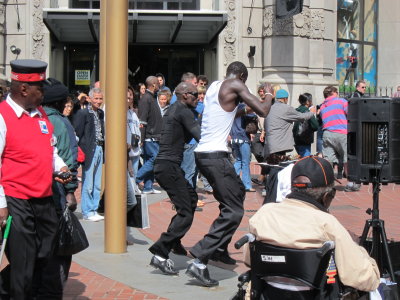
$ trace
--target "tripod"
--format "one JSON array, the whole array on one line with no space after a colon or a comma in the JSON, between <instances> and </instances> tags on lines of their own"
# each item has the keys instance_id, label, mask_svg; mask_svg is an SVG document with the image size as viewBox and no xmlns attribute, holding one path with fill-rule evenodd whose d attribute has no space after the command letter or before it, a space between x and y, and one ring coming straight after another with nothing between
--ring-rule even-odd
<instances>
[{"instance_id":1,"label":"tripod","mask_svg":"<svg viewBox=\"0 0 400 300\"><path fill-rule=\"evenodd\" d=\"M381 274L383 274L384 268L384 257L386 260L389 274L391 277L391 281L395 281L394 272L389 250L387 238L384 225L384 220L379 218L379 200L380 184L376 177L374 177L372 182L373 186L373 207L371 211L370 207L367 211L368 214L372 214L372 218L367 220L366 221L360 241L360 245L366 247L366 239L369 231L372 226L372 241L371 246L372 246L370 255L375 259L378 265Z\"/></svg>"}]
</instances>

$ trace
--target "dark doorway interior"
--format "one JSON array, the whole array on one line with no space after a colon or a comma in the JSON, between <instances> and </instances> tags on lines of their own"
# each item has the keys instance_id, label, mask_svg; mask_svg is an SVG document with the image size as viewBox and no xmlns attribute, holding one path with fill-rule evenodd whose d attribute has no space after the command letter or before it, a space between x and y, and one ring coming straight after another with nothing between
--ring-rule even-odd
<instances>
[{"instance_id":1,"label":"dark doorway interior","mask_svg":"<svg viewBox=\"0 0 400 300\"><path fill-rule=\"evenodd\" d=\"M172 91L180 81L182 74L186 72L191 72L197 75L203 73L204 69L203 65L204 61L203 48L199 47L175 46L176 47L166 46L129 46L129 68L134 75L129 76L130 83L134 86L140 82L144 82L147 76L162 73L166 79L166 84Z\"/></svg>"},{"instance_id":2,"label":"dark doorway interior","mask_svg":"<svg viewBox=\"0 0 400 300\"><path fill-rule=\"evenodd\" d=\"M158 73L162 73L166 79L166 85L173 90L180 81L182 74L186 72L191 72L197 75L204 73L204 49L199 46L137 46L129 45L129 57L128 61L129 75L128 79L130 84L136 88L137 84L144 81L149 76ZM71 91L88 91L90 86L83 86L75 85L75 70L90 70L92 75L92 82L99 80L99 59L98 48L93 45L69 45L65 65L67 66L66 75L66 81Z\"/></svg>"}]
</instances>

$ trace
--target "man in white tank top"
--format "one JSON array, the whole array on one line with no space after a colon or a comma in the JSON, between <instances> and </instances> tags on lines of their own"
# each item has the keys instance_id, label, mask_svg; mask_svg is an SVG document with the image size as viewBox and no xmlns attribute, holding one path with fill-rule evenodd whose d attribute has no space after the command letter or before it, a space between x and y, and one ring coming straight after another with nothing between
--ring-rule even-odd
<instances>
[{"instance_id":1,"label":"man in white tank top","mask_svg":"<svg viewBox=\"0 0 400 300\"><path fill-rule=\"evenodd\" d=\"M201 136L198 146L195 150L196 164L200 171L207 179L212 186L215 199L220 203L220 214L211 226L209 233L193 247L190 252L196 260L187 267L186 274L199 280L203 286L209 287L219 285L218 281L211 279L206 265L209 259L217 260L231 265L237 263L229 255L227 249L233 235L240 223L244 213L243 204L245 196L245 188L228 157L227 139L235 118L253 111L263 118L267 116L271 107L272 93L272 85L265 84L266 101L261 103L256 96L252 95L245 84L248 76L247 68L243 63L236 61L228 66L225 80L213 82L207 91L204 102L204 110L202 119ZM246 104L245 109L238 111L237 107L241 100Z\"/></svg>"}]
</instances>

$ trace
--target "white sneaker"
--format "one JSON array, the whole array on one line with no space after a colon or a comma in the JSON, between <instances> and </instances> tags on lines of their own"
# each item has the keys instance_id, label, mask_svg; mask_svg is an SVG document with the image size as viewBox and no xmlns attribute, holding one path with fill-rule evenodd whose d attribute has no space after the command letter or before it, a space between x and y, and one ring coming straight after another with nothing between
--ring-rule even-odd
<instances>
[{"instance_id":1,"label":"white sneaker","mask_svg":"<svg viewBox=\"0 0 400 300\"><path fill-rule=\"evenodd\" d=\"M162 192L158 190L152 189L151 193L154 194L161 194Z\"/></svg>"},{"instance_id":2,"label":"white sneaker","mask_svg":"<svg viewBox=\"0 0 400 300\"><path fill-rule=\"evenodd\" d=\"M99 215L96 211L95 216L97 216L97 218L101 219L99 220L104 220L104 216Z\"/></svg>"},{"instance_id":3,"label":"white sneaker","mask_svg":"<svg viewBox=\"0 0 400 300\"><path fill-rule=\"evenodd\" d=\"M97 222L103 220L104 218L100 216L95 214L95 215L90 216L88 217L84 217L84 220L95 222Z\"/></svg>"}]
</instances>

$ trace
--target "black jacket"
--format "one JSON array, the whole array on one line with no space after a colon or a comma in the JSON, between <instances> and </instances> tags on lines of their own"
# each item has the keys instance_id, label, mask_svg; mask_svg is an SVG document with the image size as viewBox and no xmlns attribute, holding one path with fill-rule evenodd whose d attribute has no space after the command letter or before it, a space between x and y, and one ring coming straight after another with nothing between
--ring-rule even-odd
<instances>
[{"instance_id":1,"label":"black jacket","mask_svg":"<svg viewBox=\"0 0 400 300\"><path fill-rule=\"evenodd\" d=\"M146 89L146 93L142 97L139 103L138 111L140 123L144 125L141 131L142 140L153 138L159 141L161 136L162 118L160 108L157 102L156 95L147 90Z\"/></svg>"},{"instance_id":2,"label":"black jacket","mask_svg":"<svg viewBox=\"0 0 400 300\"><path fill-rule=\"evenodd\" d=\"M79 139L78 145L82 150L85 154L85 161L82 168L87 169L90 167L94 154L96 146L96 133L94 119L94 114L89 112L89 108L85 108L77 111L77 112L73 117L73 124L76 134ZM98 113L103 135L104 139L104 112L100 109L98 109ZM103 149L104 151L104 144Z\"/></svg>"}]
</instances>

